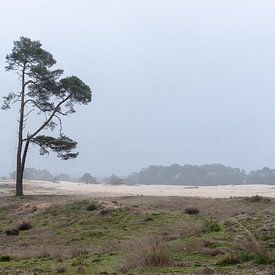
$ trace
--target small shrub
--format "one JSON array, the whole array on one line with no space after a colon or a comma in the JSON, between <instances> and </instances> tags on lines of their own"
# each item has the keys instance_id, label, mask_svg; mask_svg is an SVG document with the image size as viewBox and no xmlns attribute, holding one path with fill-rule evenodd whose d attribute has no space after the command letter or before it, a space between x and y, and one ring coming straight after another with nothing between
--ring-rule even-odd
<instances>
[{"instance_id":1,"label":"small shrub","mask_svg":"<svg viewBox=\"0 0 275 275\"><path fill-rule=\"evenodd\" d=\"M204 221L205 231L208 232L218 232L222 229L221 224L217 221L213 219L208 219Z\"/></svg>"},{"instance_id":2,"label":"small shrub","mask_svg":"<svg viewBox=\"0 0 275 275\"><path fill-rule=\"evenodd\" d=\"M147 267L161 267L168 266L171 262L171 257L169 249L165 242L160 239L156 238L146 239L132 242L127 245L127 254L128 256L126 265L123 268L123 270L127 271L132 268Z\"/></svg>"},{"instance_id":3,"label":"small shrub","mask_svg":"<svg viewBox=\"0 0 275 275\"><path fill-rule=\"evenodd\" d=\"M215 248L217 245L217 241L211 240L207 240L209 239L205 240L202 240L202 243L204 247L211 248Z\"/></svg>"},{"instance_id":4,"label":"small shrub","mask_svg":"<svg viewBox=\"0 0 275 275\"><path fill-rule=\"evenodd\" d=\"M88 253L89 252L83 249L77 244L74 244L70 247L69 252L69 256L72 258L76 258L80 257L85 258L87 255ZM76 262L78 261L77 259Z\"/></svg>"},{"instance_id":5,"label":"small shrub","mask_svg":"<svg viewBox=\"0 0 275 275\"><path fill-rule=\"evenodd\" d=\"M57 267L56 272L57 273L65 273L67 270L65 266L63 265L61 265Z\"/></svg>"},{"instance_id":6,"label":"small shrub","mask_svg":"<svg viewBox=\"0 0 275 275\"><path fill-rule=\"evenodd\" d=\"M257 264L267 264L272 262L272 260L269 251L268 251L263 243L257 239L253 232L251 231L241 223L237 220L236 219L231 221L233 221L233 227L235 224L235 229L237 228L239 229L238 233L240 237L236 240L236 244L239 249L247 252L241 252L244 253L249 254L251 255L249 260L253 258L254 262ZM240 259L244 258L244 260L248 259L249 255L240 255Z\"/></svg>"},{"instance_id":7,"label":"small shrub","mask_svg":"<svg viewBox=\"0 0 275 275\"><path fill-rule=\"evenodd\" d=\"M227 265L238 264L240 262L237 256L232 254L226 254L225 256L220 259L217 263L217 265Z\"/></svg>"},{"instance_id":8,"label":"small shrub","mask_svg":"<svg viewBox=\"0 0 275 275\"><path fill-rule=\"evenodd\" d=\"M24 221L20 224L19 224L17 228L19 229L17 230L28 230L32 228L32 226L30 222L24 222Z\"/></svg>"},{"instance_id":9,"label":"small shrub","mask_svg":"<svg viewBox=\"0 0 275 275\"><path fill-rule=\"evenodd\" d=\"M87 211L94 211L98 209L98 205L95 203L90 203L86 208Z\"/></svg>"},{"instance_id":10,"label":"small shrub","mask_svg":"<svg viewBox=\"0 0 275 275\"><path fill-rule=\"evenodd\" d=\"M254 258L254 262L257 264L267 264L272 263L272 259L270 257L267 253L259 253L255 254Z\"/></svg>"},{"instance_id":11,"label":"small shrub","mask_svg":"<svg viewBox=\"0 0 275 275\"><path fill-rule=\"evenodd\" d=\"M143 220L146 222L153 221L153 218L151 217L147 217Z\"/></svg>"},{"instance_id":12,"label":"small shrub","mask_svg":"<svg viewBox=\"0 0 275 275\"><path fill-rule=\"evenodd\" d=\"M251 203L264 202L270 201L270 199L266 198L262 197L264 196L255 195L255 196L248 197L245 199L246 201Z\"/></svg>"},{"instance_id":13,"label":"small shrub","mask_svg":"<svg viewBox=\"0 0 275 275\"><path fill-rule=\"evenodd\" d=\"M73 259L73 262L72 260L71 266L83 266L84 264L84 259L80 257L78 258Z\"/></svg>"},{"instance_id":14,"label":"small shrub","mask_svg":"<svg viewBox=\"0 0 275 275\"><path fill-rule=\"evenodd\" d=\"M196 208L186 208L185 211L185 213L191 215L195 215L199 214L200 210Z\"/></svg>"},{"instance_id":15,"label":"small shrub","mask_svg":"<svg viewBox=\"0 0 275 275\"><path fill-rule=\"evenodd\" d=\"M31 210L32 213L36 212L38 209L36 206L33 206Z\"/></svg>"},{"instance_id":16,"label":"small shrub","mask_svg":"<svg viewBox=\"0 0 275 275\"><path fill-rule=\"evenodd\" d=\"M7 236L15 236L19 235L19 230L16 228L8 230L5 231Z\"/></svg>"},{"instance_id":17,"label":"small shrub","mask_svg":"<svg viewBox=\"0 0 275 275\"><path fill-rule=\"evenodd\" d=\"M112 209L104 208L106 209L102 209L99 214L103 216L107 215L111 215L113 212L113 210Z\"/></svg>"},{"instance_id":18,"label":"small shrub","mask_svg":"<svg viewBox=\"0 0 275 275\"><path fill-rule=\"evenodd\" d=\"M62 263L60 262L64 262L64 255L61 249L58 249L54 251L53 252L51 256L52 258L56 260L56 261Z\"/></svg>"},{"instance_id":19,"label":"small shrub","mask_svg":"<svg viewBox=\"0 0 275 275\"><path fill-rule=\"evenodd\" d=\"M208 255L212 256L223 255L225 254L224 250L216 248L217 242L209 240L193 240L184 245L184 251L186 251L201 254Z\"/></svg>"},{"instance_id":20,"label":"small shrub","mask_svg":"<svg viewBox=\"0 0 275 275\"><path fill-rule=\"evenodd\" d=\"M83 266L79 266L77 269L77 273L85 273L86 271L86 270Z\"/></svg>"},{"instance_id":21,"label":"small shrub","mask_svg":"<svg viewBox=\"0 0 275 275\"><path fill-rule=\"evenodd\" d=\"M241 251L238 256L240 261L242 262L246 262L254 260L254 256L253 254L246 251Z\"/></svg>"},{"instance_id":22,"label":"small shrub","mask_svg":"<svg viewBox=\"0 0 275 275\"><path fill-rule=\"evenodd\" d=\"M212 274L210 275L214 274L218 274L218 273L214 268L208 267L206 267L202 269L200 274L206 275L207 274Z\"/></svg>"},{"instance_id":23,"label":"small shrub","mask_svg":"<svg viewBox=\"0 0 275 275\"><path fill-rule=\"evenodd\" d=\"M167 266L170 262L170 257L166 248L162 245L156 242L152 247L150 252L146 255L144 263L145 263L145 266L154 267L158 267Z\"/></svg>"},{"instance_id":24,"label":"small shrub","mask_svg":"<svg viewBox=\"0 0 275 275\"><path fill-rule=\"evenodd\" d=\"M1 256L0 257L0 262L8 262L12 260L12 257L8 255L3 255Z\"/></svg>"},{"instance_id":25,"label":"small shrub","mask_svg":"<svg viewBox=\"0 0 275 275\"><path fill-rule=\"evenodd\" d=\"M225 253L220 249L214 248L202 247L198 252L202 254L213 256L222 255Z\"/></svg>"}]
</instances>

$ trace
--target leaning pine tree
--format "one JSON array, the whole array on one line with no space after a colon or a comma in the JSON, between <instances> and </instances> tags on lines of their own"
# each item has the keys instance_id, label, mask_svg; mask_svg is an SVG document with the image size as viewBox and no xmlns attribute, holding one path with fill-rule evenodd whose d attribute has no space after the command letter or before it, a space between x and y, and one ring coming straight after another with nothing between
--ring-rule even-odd
<instances>
[{"instance_id":1,"label":"leaning pine tree","mask_svg":"<svg viewBox=\"0 0 275 275\"><path fill-rule=\"evenodd\" d=\"M72 159L77 157L78 153L72 151L76 148L77 143L62 133L62 117L67 116L75 112L74 108L75 104L88 104L91 100L91 91L89 87L77 77L73 76L62 78L63 70L56 69L52 69L56 62L52 55L41 47L41 43L22 36L19 41L15 41L11 54L6 56L6 70L16 72L19 76L20 84L20 88L19 92L10 92L4 99L4 103L2 107L5 110L10 108L11 104L18 103L19 105L17 161L16 166L16 196L23 196L23 178L27 154L30 144L34 144L40 147L40 155L48 154L50 150L56 152L58 157L64 160ZM35 129L31 131L26 130L30 120L34 114L43 114L43 119L40 125ZM60 132L58 137L44 135L45 130L54 130L59 124Z\"/></svg>"}]
</instances>

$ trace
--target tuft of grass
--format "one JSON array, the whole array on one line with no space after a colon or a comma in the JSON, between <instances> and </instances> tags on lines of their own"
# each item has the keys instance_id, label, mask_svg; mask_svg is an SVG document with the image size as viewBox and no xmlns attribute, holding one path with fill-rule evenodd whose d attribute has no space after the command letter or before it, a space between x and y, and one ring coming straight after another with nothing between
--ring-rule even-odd
<instances>
[{"instance_id":1,"label":"tuft of grass","mask_svg":"<svg viewBox=\"0 0 275 275\"><path fill-rule=\"evenodd\" d=\"M272 263L272 260L270 256L266 253L259 253L255 254L254 258L254 262L257 264L264 265L264 264L268 264Z\"/></svg>"},{"instance_id":2,"label":"tuft of grass","mask_svg":"<svg viewBox=\"0 0 275 275\"><path fill-rule=\"evenodd\" d=\"M66 266L64 265L59 265L56 269L56 273L65 273L67 270Z\"/></svg>"},{"instance_id":3,"label":"tuft of grass","mask_svg":"<svg viewBox=\"0 0 275 275\"><path fill-rule=\"evenodd\" d=\"M236 255L232 254L227 254L222 257L222 258L217 261L217 265L223 265L221 266L228 265L234 265L240 263L240 261Z\"/></svg>"},{"instance_id":4,"label":"tuft of grass","mask_svg":"<svg viewBox=\"0 0 275 275\"><path fill-rule=\"evenodd\" d=\"M222 227L220 223L216 220L212 218L208 219L206 219L204 220L205 232L217 232L221 231Z\"/></svg>"},{"instance_id":5,"label":"tuft of grass","mask_svg":"<svg viewBox=\"0 0 275 275\"><path fill-rule=\"evenodd\" d=\"M86 271L85 267L83 266L79 266L77 269L77 273L85 273Z\"/></svg>"},{"instance_id":6,"label":"tuft of grass","mask_svg":"<svg viewBox=\"0 0 275 275\"><path fill-rule=\"evenodd\" d=\"M240 251L238 255L238 259L239 258L241 262L247 262L252 261L254 260L254 256L251 252L245 251Z\"/></svg>"},{"instance_id":7,"label":"tuft of grass","mask_svg":"<svg viewBox=\"0 0 275 275\"><path fill-rule=\"evenodd\" d=\"M235 230L237 230L239 238L238 236L237 246L241 251L239 254L239 259L242 261L246 261L253 260L257 264L268 264L272 262L271 256L270 256L269 252L261 241L258 240L251 230L250 230L243 224L236 219L231 219L232 225Z\"/></svg>"},{"instance_id":8,"label":"tuft of grass","mask_svg":"<svg viewBox=\"0 0 275 275\"><path fill-rule=\"evenodd\" d=\"M129 245L128 243L126 249L127 255L126 264L123 269L127 271L132 268L148 267L152 268L153 267L161 267L168 266L171 262L171 255L168 247L166 243L161 240L162 239L152 237L152 238L140 240L132 241Z\"/></svg>"}]
</instances>

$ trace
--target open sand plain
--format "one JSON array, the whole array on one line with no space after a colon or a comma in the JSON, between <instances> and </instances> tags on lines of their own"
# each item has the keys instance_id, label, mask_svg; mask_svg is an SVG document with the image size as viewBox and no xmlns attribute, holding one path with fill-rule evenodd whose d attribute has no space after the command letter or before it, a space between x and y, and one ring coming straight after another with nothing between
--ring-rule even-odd
<instances>
[{"instance_id":1,"label":"open sand plain","mask_svg":"<svg viewBox=\"0 0 275 275\"><path fill-rule=\"evenodd\" d=\"M69 182L61 182L57 183L42 181L24 181L25 195L84 195L97 197L124 196L135 196L139 195L150 196L177 196L211 198L219 198L242 197L259 195L260 196L275 198L275 185L235 185L201 186L197 187L187 186L163 185L111 185L100 183L102 184L89 184ZM6 180L4 181L0 181L0 196L14 195L15 181Z\"/></svg>"}]
</instances>

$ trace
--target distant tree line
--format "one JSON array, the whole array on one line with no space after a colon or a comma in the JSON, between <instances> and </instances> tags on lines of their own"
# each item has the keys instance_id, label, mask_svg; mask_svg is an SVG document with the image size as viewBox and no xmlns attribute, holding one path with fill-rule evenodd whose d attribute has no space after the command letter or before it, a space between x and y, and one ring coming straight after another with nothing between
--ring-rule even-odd
<instances>
[{"instance_id":1,"label":"distant tree line","mask_svg":"<svg viewBox=\"0 0 275 275\"><path fill-rule=\"evenodd\" d=\"M89 184L93 184L97 183L97 181L96 177L94 177L89 173L84 173L82 177L78 178L73 178L68 175L69 174L61 173L55 176L45 169L39 170L41 169L30 168L26 168L24 174L24 179L27 180L34 180L47 181L56 182L63 181L80 182ZM16 173L15 171L9 174L11 179L16 179Z\"/></svg>"},{"instance_id":2,"label":"distant tree line","mask_svg":"<svg viewBox=\"0 0 275 275\"><path fill-rule=\"evenodd\" d=\"M175 164L168 166L156 166L152 165L144 169L137 173L133 173L126 178L126 183L131 184L152 184L185 185L196 185L201 186L205 185L209 186L214 185L241 184L275 184L275 169L271 169L266 167L262 169L249 172L236 168L227 167L221 164L201 165L184 165Z\"/></svg>"},{"instance_id":3,"label":"distant tree line","mask_svg":"<svg viewBox=\"0 0 275 275\"><path fill-rule=\"evenodd\" d=\"M237 184L270 184L275 185L275 169L265 168L248 172L237 168L228 167L220 164L194 165L184 165L175 164L168 166L158 166L152 165L147 168L142 169L140 172L131 174L125 178L121 178L115 175L114 174L104 180L103 182L113 185L128 184L139 184L178 185L195 186L193 185L202 186L220 185ZM99 182L91 173L85 173L79 178L72 178L67 174L61 173L55 176L46 170L44 169L41 170L33 168L25 168L24 179L29 180L36 180L57 182L62 181L66 181L79 182L89 184L95 184ZM10 178L15 179L16 173L14 172L10 174Z\"/></svg>"},{"instance_id":4,"label":"distant tree line","mask_svg":"<svg viewBox=\"0 0 275 275\"><path fill-rule=\"evenodd\" d=\"M24 179L31 180L51 181L54 181L54 176L49 172L45 169L39 170L40 169L30 168L26 168L25 171L24 175ZM10 174L10 178L15 179L16 179L16 173L15 171L11 173Z\"/></svg>"}]
</instances>

